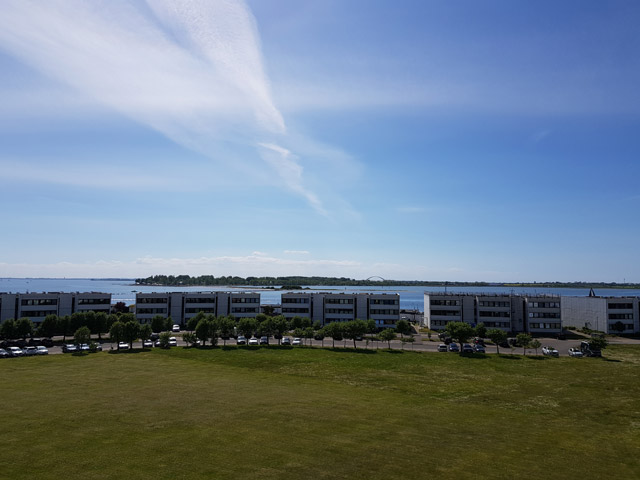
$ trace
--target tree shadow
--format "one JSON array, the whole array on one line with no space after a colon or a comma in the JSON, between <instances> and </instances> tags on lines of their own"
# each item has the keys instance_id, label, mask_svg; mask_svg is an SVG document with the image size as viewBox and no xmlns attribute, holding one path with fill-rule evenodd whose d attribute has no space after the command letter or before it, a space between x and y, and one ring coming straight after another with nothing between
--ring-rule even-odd
<instances>
[{"instance_id":1,"label":"tree shadow","mask_svg":"<svg viewBox=\"0 0 640 480\"><path fill-rule=\"evenodd\" d=\"M522 358L521 356L513 354L498 354L497 356L502 359L513 360L521 360Z\"/></svg>"},{"instance_id":2,"label":"tree shadow","mask_svg":"<svg viewBox=\"0 0 640 480\"><path fill-rule=\"evenodd\" d=\"M466 353L459 355L465 358L476 359L486 359L489 357L485 354L479 353Z\"/></svg>"},{"instance_id":3,"label":"tree shadow","mask_svg":"<svg viewBox=\"0 0 640 480\"><path fill-rule=\"evenodd\" d=\"M544 356L539 356L533 355L535 356L529 356L526 358L533 360L541 361L545 361L549 359L548 358Z\"/></svg>"},{"instance_id":4,"label":"tree shadow","mask_svg":"<svg viewBox=\"0 0 640 480\"><path fill-rule=\"evenodd\" d=\"M359 349L339 347L332 348L334 347L328 347L330 348L325 348L325 350L338 353L346 353L367 354L375 354L377 350Z\"/></svg>"}]
</instances>

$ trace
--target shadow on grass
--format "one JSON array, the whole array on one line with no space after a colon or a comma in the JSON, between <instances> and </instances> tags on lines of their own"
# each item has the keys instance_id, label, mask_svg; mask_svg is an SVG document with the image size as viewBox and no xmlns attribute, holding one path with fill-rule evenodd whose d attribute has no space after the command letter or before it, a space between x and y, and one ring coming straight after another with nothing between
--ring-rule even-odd
<instances>
[{"instance_id":1,"label":"shadow on grass","mask_svg":"<svg viewBox=\"0 0 640 480\"><path fill-rule=\"evenodd\" d=\"M115 349L111 350L108 350L107 353L110 354L121 354L126 355L137 354L142 353L149 352L153 349L134 349L120 350Z\"/></svg>"},{"instance_id":2,"label":"shadow on grass","mask_svg":"<svg viewBox=\"0 0 640 480\"><path fill-rule=\"evenodd\" d=\"M609 362L618 363L622 362L622 360L614 359L603 357L602 356L602 360L606 362Z\"/></svg>"},{"instance_id":3,"label":"shadow on grass","mask_svg":"<svg viewBox=\"0 0 640 480\"><path fill-rule=\"evenodd\" d=\"M527 356L527 358L533 360L544 361L548 360L548 358L544 356L540 356L534 355L532 356Z\"/></svg>"},{"instance_id":4,"label":"shadow on grass","mask_svg":"<svg viewBox=\"0 0 640 480\"><path fill-rule=\"evenodd\" d=\"M521 360L522 358L521 356L513 354L498 354L497 356L502 359L513 360Z\"/></svg>"},{"instance_id":5,"label":"shadow on grass","mask_svg":"<svg viewBox=\"0 0 640 480\"><path fill-rule=\"evenodd\" d=\"M367 354L374 354L378 351L374 350L366 349L357 349L346 347L348 348L342 347L329 347L323 349L326 350L333 352L340 353L346 353Z\"/></svg>"},{"instance_id":6,"label":"shadow on grass","mask_svg":"<svg viewBox=\"0 0 640 480\"><path fill-rule=\"evenodd\" d=\"M486 359L490 358L485 354L479 353L464 353L460 355L461 357L473 359Z\"/></svg>"}]
</instances>

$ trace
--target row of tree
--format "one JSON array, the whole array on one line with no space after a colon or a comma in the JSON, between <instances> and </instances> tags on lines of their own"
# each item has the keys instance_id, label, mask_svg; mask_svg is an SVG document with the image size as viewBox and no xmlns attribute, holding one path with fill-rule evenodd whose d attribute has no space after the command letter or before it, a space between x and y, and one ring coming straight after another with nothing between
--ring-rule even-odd
<instances>
[{"instance_id":1,"label":"row of tree","mask_svg":"<svg viewBox=\"0 0 640 480\"><path fill-rule=\"evenodd\" d=\"M17 320L11 319L4 321L0 327L0 337L11 340L12 339L31 337L35 336L50 337L61 335L65 341L66 337L72 335L81 327L87 327L90 333L96 335L101 339L101 335L107 333L115 321L135 321L135 316L130 313L120 313L107 315L105 312L98 312L89 311L85 312L76 312L71 315L59 316L53 314L46 316L37 328L29 318L24 317ZM165 323L162 328L166 327L166 318Z\"/></svg>"}]
</instances>

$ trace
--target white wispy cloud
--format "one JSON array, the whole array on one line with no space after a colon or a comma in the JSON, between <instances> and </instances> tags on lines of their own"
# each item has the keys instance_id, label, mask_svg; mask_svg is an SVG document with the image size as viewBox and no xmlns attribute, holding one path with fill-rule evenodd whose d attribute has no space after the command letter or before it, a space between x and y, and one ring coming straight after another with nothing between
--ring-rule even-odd
<instances>
[{"instance_id":1,"label":"white wispy cloud","mask_svg":"<svg viewBox=\"0 0 640 480\"><path fill-rule=\"evenodd\" d=\"M73 88L84 96L156 130L176 142L261 182L274 181L303 198L319 213L326 213L318 196L307 187L298 158L285 147L269 148L270 154L259 144L274 146L286 144L287 130L281 114L273 102L270 85L264 68L259 37L253 16L244 1L216 0L147 0L145 5L128 1L88 2L77 0L51 0L44 2L25 0L7 0L0 4L0 47L49 77ZM276 176L265 174L267 169L277 172Z\"/></svg>"},{"instance_id":2,"label":"white wispy cloud","mask_svg":"<svg viewBox=\"0 0 640 480\"><path fill-rule=\"evenodd\" d=\"M284 254L297 255L309 255L310 253L309 251L303 250L284 250L283 252Z\"/></svg>"}]
</instances>

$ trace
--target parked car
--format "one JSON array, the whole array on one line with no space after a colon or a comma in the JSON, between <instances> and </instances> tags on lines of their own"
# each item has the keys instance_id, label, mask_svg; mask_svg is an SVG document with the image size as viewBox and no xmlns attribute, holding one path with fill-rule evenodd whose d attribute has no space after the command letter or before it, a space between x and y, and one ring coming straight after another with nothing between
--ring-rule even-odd
<instances>
[{"instance_id":1,"label":"parked car","mask_svg":"<svg viewBox=\"0 0 640 480\"><path fill-rule=\"evenodd\" d=\"M484 346L480 344L476 344L474 347L474 351L477 353L486 353L486 350Z\"/></svg>"},{"instance_id":2,"label":"parked car","mask_svg":"<svg viewBox=\"0 0 640 480\"><path fill-rule=\"evenodd\" d=\"M23 350L19 347L15 346L12 346L7 348L7 350L12 357L15 357L24 356L24 354Z\"/></svg>"},{"instance_id":3,"label":"parked car","mask_svg":"<svg viewBox=\"0 0 640 480\"><path fill-rule=\"evenodd\" d=\"M95 345L95 351L102 351L103 349L102 344L95 342L92 344ZM90 346L91 348L91 343Z\"/></svg>"},{"instance_id":4,"label":"parked car","mask_svg":"<svg viewBox=\"0 0 640 480\"><path fill-rule=\"evenodd\" d=\"M449 348L448 346L450 352L459 352L460 350L458 344L454 342L453 342L449 344Z\"/></svg>"},{"instance_id":5,"label":"parked car","mask_svg":"<svg viewBox=\"0 0 640 480\"><path fill-rule=\"evenodd\" d=\"M248 344L248 345L252 346L256 346L259 345L259 342L257 338L253 337L249 339Z\"/></svg>"},{"instance_id":6,"label":"parked car","mask_svg":"<svg viewBox=\"0 0 640 480\"><path fill-rule=\"evenodd\" d=\"M262 345L267 345L269 344L268 337L266 336L261 336L260 341L259 339L259 344Z\"/></svg>"},{"instance_id":7,"label":"parked car","mask_svg":"<svg viewBox=\"0 0 640 480\"><path fill-rule=\"evenodd\" d=\"M175 346L177 346L177 338L175 337L170 337L168 343L170 347Z\"/></svg>"},{"instance_id":8,"label":"parked car","mask_svg":"<svg viewBox=\"0 0 640 480\"><path fill-rule=\"evenodd\" d=\"M544 346L543 348L542 346L542 351L543 355L556 357L560 356L558 350L553 347L549 346Z\"/></svg>"},{"instance_id":9,"label":"parked car","mask_svg":"<svg viewBox=\"0 0 640 480\"><path fill-rule=\"evenodd\" d=\"M586 341L582 341L580 345L580 350L583 354L584 356L593 357L601 357L602 355L601 350L593 348L590 342Z\"/></svg>"},{"instance_id":10,"label":"parked car","mask_svg":"<svg viewBox=\"0 0 640 480\"><path fill-rule=\"evenodd\" d=\"M583 357L583 354L579 349L575 348L571 347L573 348L569 348L568 353L570 357Z\"/></svg>"},{"instance_id":11,"label":"parked car","mask_svg":"<svg viewBox=\"0 0 640 480\"><path fill-rule=\"evenodd\" d=\"M292 345L303 345L302 339L298 337L295 337L293 340Z\"/></svg>"},{"instance_id":12,"label":"parked car","mask_svg":"<svg viewBox=\"0 0 640 480\"><path fill-rule=\"evenodd\" d=\"M246 345L247 341L245 336L241 335L240 334L237 338L237 345Z\"/></svg>"},{"instance_id":13,"label":"parked car","mask_svg":"<svg viewBox=\"0 0 640 480\"><path fill-rule=\"evenodd\" d=\"M464 344L462 347L462 352L465 353L474 353L474 351L473 347L469 344Z\"/></svg>"},{"instance_id":14,"label":"parked car","mask_svg":"<svg viewBox=\"0 0 640 480\"><path fill-rule=\"evenodd\" d=\"M283 337L281 341L281 345L286 345L290 346L291 344L291 338L289 337Z\"/></svg>"},{"instance_id":15,"label":"parked car","mask_svg":"<svg viewBox=\"0 0 640 480\"><path fill-rule=\"evenodd\" d=\"M437 348L438 352L447 352L448 350L448 348L446 344L443 343L437 346L439 347Z\"/></svg>"},{"instance_id":16,"label":"parked car","mask_svg":"<svg viewBox=\"0 0 640 480\"><path fill-rule=\"evenodd\" d=\"M479 337L475 337L473 343L476 345L486 346L485 343L484 339Z\"/></svg>"},{"instance_id":17,"label":"parked car","mask_svg":"<svg viewBox=\"0 0 640 480\"><path fill-rule=\"evenodd\" d=\"M47 355L49 352L47 348L45 346L41 345L36 347L38 356L39 355Z\"/></svg>"},{"instance_id":18,"label":"parked car","mask_svg":"<svg viewBox=\"0 0 640 480\"><path fill-rule=\"evenodd\" d=\"M88 344L84 343L86 344L81 344L79 347L80 351L86 351L86 352L90 351L90 347L89 344Z\"/></svg>"},{"instance_id":19,"label":"parked car","mask_svg":"<svg viewBox=\"0 0 640 480\"><path fill-rule=\"evenodd\" d=\"M10 358L11 356L11 355L8 351L3 348L0 348L0 358Z\"/></svg>"},{"instance_id":20,"label":"parked car","mask_svg":"<svg viewBox=\"0 0 640 480\"><path fill-rule=\"evenodd\" d=\"M129 344L125 342L119 342L118 347L119 350L128 350L129 348Z\"/></svg>"},{"instance_id":21,"label":"parked car","mask_svg":"<svg viewBox=\"0 0 640 480\"><path fill-rule=\"evenodd\" d=\"M154 344L153 341L149 340L145 340L144 342L143 340L143 348L152 348Z\"/></svg>"},{"instance_id":22,"label":"parked car","mask_svg":"<svg viewBox=\"0 0 640 480\"><path fill-rule=\"evenodd\" d=\"M35 346L28 346L23 349L23 351L25 356L32 356L37 355L37 350Z\"/></svg>"},{"instance_id":23,"label":"parked car","mask_svg":"<svg viewBox=\"0 0 640 480\"><path fill-rule=\"evenodd\" d=\"M64 344L62 348L63 353L74 353L78 351L77 346L73 344Z\"/></svg>"},{"instance_id":24,"label":"parked car","mask_svg":"<svg viewBox=\"0 0 640 480\"><path fill-rule=\"evenodd\" d=\"M180 325L174 324L172 327L172 332L176 332L176 333L180 332Z\"/></svg>"},{"instance_id":25,"label":"parked car","mask_svg":"<svg viewBox=\"0 0 640 480\"><path fill-rule=\"evenodd\" d=\"M158 340L159 340L159 333L154 333L156 332L152 333L151 334L149 338L149 339L154 342Z\"/></svg>"}]
</instances>

